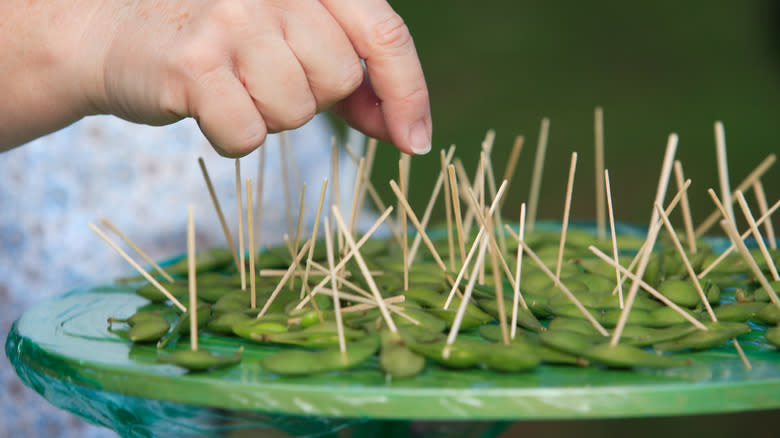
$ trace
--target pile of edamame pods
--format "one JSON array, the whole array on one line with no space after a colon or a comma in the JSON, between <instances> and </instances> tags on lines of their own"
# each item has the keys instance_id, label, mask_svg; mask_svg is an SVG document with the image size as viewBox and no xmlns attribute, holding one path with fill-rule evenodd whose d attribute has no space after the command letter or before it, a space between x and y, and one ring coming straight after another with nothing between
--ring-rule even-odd
<instances>
[{"instance_id":1,"label":"pile of edamame pods","mask_svg":"<svg viewBox=\"0 0 780 438\"><path fill-rule=\"evenodd\" d=\"M756 283L749 268L736 252L726 258L700 282L719 322L712 322L677 252L670 243L660 239L643 279L707 327L704 331L643 290L638 293L617 347L609 344L610 338L599 333L555 283L531 259L523 258L520 290L528 308L518 307L516 335L505 343L505 330L499 323L499 309L504 309L507 321L511 319L513 292L508 280L502 285L504 306L499 306L490 262L486 262L484 280L475 287L460 326L459 336L444 355L446 337L460 303L458 296L444 309L455 272L444 272L423 254L409 269L409 288L404 290L400 250L394 240L372 239L360 250L384 299L394 297L392 318L397 330L392 332L378 308L341 298L346 353L341 352L332 298L321 293L300 309L302 276L294 275L288 288L286 284L262 317L256 317L281 277L256 276L257 307L252 308L249 288L243 289L229 250L216 249L199 252L197 261L198 331L212 336L239 337L246 349L262 345L281 346L280 351L262 357L257 364L270 373L295 376L351 369L375 358L381 372L394 378L411 378L434 366L458 369L480 367L501 372L531 372L541 364L627 368L684 367L696 358L689 352L729 347L730 340L761 333L769 344L780 347L780 308L771 302L768 292ZM146 283L135 292L153 302L127 319L109 318L111 329L134 343L157 344L161 360L200 372L235 364L241 360L240 354L216 356L204 350L194 352L185 348L190 329L189 316L170 304L157 289ZM579 229L568 232L560 280L611 335L621 311L614 268L592 255L588 245L611 250L610 241L599 241L589 231ZM560 233L535 230L524 239L548 267L556 266ZM264 269L289 267L293 261L286 246L264 250L254 262ZM180 280L166 286L175 297L187 296L186 261L167 267ZM697 273L717 257L704 239L690 258ZM634 235L620 236L622 265L627 266L642 240ZM349 281L369 289L357 265L350 261L345 267ZM325 241L317 241L313 259L326 264ZM514 262L517 243L507 239L506 258ZM433 239L443 259L449 256L445 239ZM310 289L323 278L312 274L308 280ZM765 272L768 268L759 255L755 259ZM772 257L780 263L780 252L774 250ZM771 285L780 290L780 281Z\"/></svg>"}]
</instances>

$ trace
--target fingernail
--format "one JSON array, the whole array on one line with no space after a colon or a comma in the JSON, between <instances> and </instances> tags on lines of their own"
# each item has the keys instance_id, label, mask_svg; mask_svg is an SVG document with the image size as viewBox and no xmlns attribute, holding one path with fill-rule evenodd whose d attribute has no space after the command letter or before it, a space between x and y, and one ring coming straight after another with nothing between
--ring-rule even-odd
<instances>
[{"instance_id":1,"label":"fingernail","mask_svg":"<svg viewBox=\"0 0 780 438\"><path fill-rule=\"evenodd\" d=\"M431 149L431 138L428 133L427 127L424 118L412 125L409 136L410 146L413 152L418 155L427 154Z\"/></svg>"}]
</instances>

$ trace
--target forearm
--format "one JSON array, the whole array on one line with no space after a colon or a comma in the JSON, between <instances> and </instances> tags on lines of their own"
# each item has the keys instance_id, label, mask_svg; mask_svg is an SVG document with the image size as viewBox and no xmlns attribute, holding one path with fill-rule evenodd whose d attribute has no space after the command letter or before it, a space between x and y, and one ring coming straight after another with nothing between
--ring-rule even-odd
<instances>
[{"instance_id":1,"label":"forearm","mask_svg":"<svg viewBox=\"0 0 780 438\"><path fill-rule=\"evenodd\" d=\"M0 151L8 149L65 126L94 111L90 102L90 90L84 88L98 86L89 76L89 66L94 64L95 52L81 49L92 46L83 44L89 30L89 22L98 2L82 1L45 0L39 1L5 0L0 3L0 100Z\"/></svg>"}]
</instances>

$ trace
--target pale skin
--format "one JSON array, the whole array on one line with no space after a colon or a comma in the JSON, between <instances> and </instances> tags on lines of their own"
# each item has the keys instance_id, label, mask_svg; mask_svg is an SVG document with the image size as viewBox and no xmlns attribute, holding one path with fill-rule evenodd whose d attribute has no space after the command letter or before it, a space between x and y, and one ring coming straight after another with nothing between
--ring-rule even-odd
<instances>
[{"instance_id":1,"label":"pale skin","mask_svg":"<svg viewBox=\"0 0 780 438\"><path fill-rule=\"evenodd\" d=\"M137 123L164 125L192 116L218 152L226 156L239 157L262 145L268 133L297 128L321 111L330 110L367 135L395 144L403 153L420 154L430 151L432 127L427 85L409 30L385 0L67 0L2 0L0 9L0 152L64 127L90 114L112 114Z\"/></svg>"}]
</instances>

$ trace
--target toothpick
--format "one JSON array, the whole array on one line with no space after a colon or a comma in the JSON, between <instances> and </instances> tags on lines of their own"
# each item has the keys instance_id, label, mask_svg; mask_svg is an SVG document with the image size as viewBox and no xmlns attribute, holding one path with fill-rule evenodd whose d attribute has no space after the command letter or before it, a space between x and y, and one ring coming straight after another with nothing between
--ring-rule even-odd
<instances>
[{"instance_id":1,"label":"toothpick","mask_svg":"<svg viewBox=\"0 0 780 438\"><path fill-rule=\"evenodd\" d=\"M266 312L276 297L290 277L295 270L297 264L305 254L311 243L311 241L307 241L303 246L294 259L287 271L271 294L270 296L261 310L256 317L258 318L262 317Z\"/></svg>"},{"instance_id":2,"label":"toothpick","mask_svg":"<svg viewBox=\"0 0 780 438\"><path fill-rule=\"evenodd\" d=\"M440 150L440 160L441 170L440 177L444 183L445 214L447 227L448 250L450 270L455 271L455 250L452 226L451 193L449 186L449 179L447 176L447 165L446 156L444 150Z\"/></svg>"},{"instance_id":3,"label":"toothpick","mask_svg":"<svg viewBox=\"0 0 780 438\"><path fill-rule=\"evenodd\" d=\"M460 253L460 259L461 263L465 263L465 248L461 210L457 179L455 175L455 168L452 164L447 167L450 185L451 197L454 212L456 231L458 239L458 246Z\"/></svg>"},{"instance_id":4,"label":"toothpick","mask_svg":"<svg viewBox=\"0 0 780 438\"><path fill-rule=\"evenodd\" d=\"M358 210L358 206L361 189L362 185L364 168L365 163L365 159L361 158L359 162L358 168L355 180L355 185L353 194L353 198L352 207L350 215L349 228L350 233L354 233L355 225L359 218L360 213Z\"/></svg>"},{"instance_id":5,"label":"toothpick","mask_svg":"<svg viewBox=\"0 0 780 438\"><path fill-rule=\"evenodd\" d=\"M110 229L122 239L127 244L139 254L145 261L153 266L155 270L163 276L167 280L172 283L176 281L161 267L156 263L143 251L136 245L125 235L118 230L113 224L106 219L102 217L101 221L106 227Z\"/></svg>"},{"instance_id":6,"label":"toothpick","mask_svg":"<svg viewBox=\"0 0 780 438\"><path fill-rule=\"evenodd\" d=\"M604 169L604 177L605 189L608 211L610 226L611 241L612 243L613 257L616 264L619 264L619 254L618 250L614 216L611 191L611 187L608 170ZM616 269L616 279L619 295L619 305L622 310L624 307L624 302L621 273L619 269Z\"/></svg>"},{"instance_id":7,"label":"toothpick","mask_svg":"<svg viewBox=\"0 0 780 438\"><path fill-rule=\"evenodd\" d=\"M203 159L199 156L198 161L211 198L216 211L230 250L233 256L236 268L240 270L240 264L235 246L225 219L216 196L215 191Z\"/></svg>"},{"instance_id":8,"label":"toothpick","mask_svg":"<svg viewBox=\"0 0 780 438\"><path fill-rule=\"evenodd\" d=\"M328 179L324 178L322 183L320 195L316 212L314 225L313 227L311 241L313 242L309 249L305 271L303 277L301 292L300 296L305 295L308 290L309 295L311 293L308 286L308 281L310 274L310 267L313 260L314 249L316 244L322 208L324 203L325 196L328 183ZM325 229L325 233L330 233L331 229L326 224ZM315 310L321 319L321 314L317 306ZM316 301L312 301L313 305L316 305Z\"/></svg>"},{"instance_id":9,"label":"toothpick","mask_svg":"<svg viewBox=\"0 0 780 438\"><path fill-rule=\"evenodd\" d=\"M490 196L494 198L496 194L496 183L493 165L491 156L495 134L495 130L490 130L489 135L483 143L483 150L486 174L489 192ZM496 229L494 230L497 234L497 240L501 252L499 253L503 254L507 253L505 237L503 231L503 221L501 211L503 202L498 205L497 213L495 216Z\"/></svg>"},{"instance_id":10,"label":"toothpick","mask_svg":"<svg viewBox=\"0 0 780 438\"><path fill-rule=\"evenodd\" d=\"M749 265L759 283L765 288L772 302L780 308L780 300L768 280L759 267L745 244L741 238L739 238L739 234L735 224L725 218L719 225L725 230L733 244L734 243L742 256L744 261ZM708 193L713 200L721 214L725 215L726 210L714 190L709 189Z\"/></svg>"},{"instance_id":11,"label":"toothpick","mask_svg":"<svg viewBox=\"0 0 780 438\"><path fill-rule=\"evenodd\" d=\"M365 157L365 166L362 179L360 182L360 187L359 200L357 210L359 212L364 212L363 208L368 184L371 178L378 140L374 138L369 138L367 143ZM384 210L382 207L380 210Z\"/></svg>"},{"instance_id":12,"label":"toothpick","mask_svg":"<svg viewBox=\"0 0 780 438\"><path fill-rule=\"evenodd\" d=\"M332 137L331 154L331 179L333 182L331 189L331 205L336 205L340 212L341 209L339 178L339 170L338 147L337 141L335 136ZM337 231L338 254L341 254L343 249L343 238L340 231Z\"/></svg>"},{"instance_id":13,"label":"toothpick","mask_svg":"<svg viewBox=\"0 0 780 438\"><path fill-rule=\"evenodd\" d=\"M503 288L503 283L498 268L498 257L499 249L496 245L491 245L490 252L494 285L495 290L499 324L501 329L503 344L508 346L510 342L509 331L507 325ZM492 223L490 217L487 217L489 234L491 237L493 233L490 230Z\"/></svg>"},{"instance_id":14,"label":"toothpick","mask_svg":"<svg viewBox=\"0 0 780 438\"><path fill-rule=\"evenodd\" d=\"M556 268L556 278L560 279L560 274L562 266L563 256L569 219L573 189L574 179L576 169L577 157L577 152L572 153L572 154L566 192L566 195L560 242Z\"/></svg>"},{"instance_id":15,"label":"toothpick","mask_svg":"<svg viewBox=\"0 0 780 438\"><path fill-rule=\"evenodd\" d=\"M334 311L337 327L337 332L339 343L339 349L342 355L342 359L346 357L346 343L344 334L343 321L341 315L341 307L335 279L336 277L336 272L334 269L334 263L333 248L330 225L326 216L324 219L326 248L329 271L332 279L331 284Z\"/></svg>"},{"instance_id":16,"label":"toothpick","mask_svg":"<svg viewBox=\"0 0 780 438\"><path fill-rule=\"evenodd\" d=\"M397 327L391 317L380 293L359 250L352 236L348 231L339 211L333 206L333 213L339 228L342 229L347 245L354 251L354 258L360 268L367 283L378 305L381 313L389 330L393 333L398 333Z\"/></svg>"},{"instance_id":17,"label":"toothpick","mask_svg":"<svg viewBox=\"0 0 780 438\"><path fill-rule=\"evenodd\" d=\"M758 181L775 162L776 158L776 154L770 154L743 180L731 194L733 202L733 196L736 196L736 190L743 191L743 192L748 188L756 181ZM696 228L695 233L697 237L701 236L711 229L712 226L717 222L720 215L717 209L716 209Z\"/></svg>"},{"instance_id":18,"label":"toothpick","mask_svg":"<svg viewBox=\"0 0 780 438\"><path fill-rule=\"evenodd\" d=\"M541 124L540 132L537 147L531 186L529 197L527 227L529 232L534 230L536 220L538 203L540 193L542 177L548 139L550 120L547 118L543 118Z\"/></svg>"},{"instance_id":19,"label":"toothpick","mask_svg":"<svg viewBox=\"0 0 780 438\"><path fill-rule=\"evenodd\" d=\"M485 210L485 185L486 179L485 174L486 170L485 161L486 161L484 148L480 154L479 169L480 184L479 189L479 203L478 207L472 203L472 211L475 216L481 213ZM483 263L480 268L478 282L481 286L485 284L485 264Z\"/></svg>"},{"instance_id":20,"label":"toothpick","mask_svg":"<svg viewBox=\"0 0 780 438\"><path fill-rule=\"evenodd\" d=\"M386 219L392 211L394 207L390 206L382 214L356 244L356 248L360 248L365 242L367 242L372 235L376 230ZM323 288L325 284L329 281L330 276L326 274L326 277L312 289L312 293L303 299L295 308L295 310L300 310L311 298L315 294L317 290ZM336 271L340 271L354 255L355 251L349 250L336 266Z\"/></svg>"},{"instance_id":21,"label":"toothpick","mask_svg":"<svg viewBox=\"0 0 780 438\"><path fill-rule=\"evenodd\" d=\"M409 273L408 269L409 265L408 248L408 234L406 213L404 209L399 207L399 212L398 216L401 224L402 240L402 251L403 273L403 290L407 291L409 287ZM404 174L404 167L403 160L399 160L398 165L399 172L400 190L402 194L406 195L406 188L405 186L407 179Z\"/></svg>"},{"instance_id":22,"label":"toothpick","mask_svg":"<svg viewBox=\"0 0 780 438\"><path fill-rule=\"evenodd\" d=\"M106 235L92 223L88 223L88 226L100 237L107 243L148 281L153 285L179 308L182 312L186 312L186 307L153 277L147 272L124 251L117 245Z\"/></svg>"},{"instance_id":23,"label":"toothpick","mask_svg":"<svg viewBox=\"0 0 780 438\"><path fill-rule=\"evenodd\" d=\"M510 187L516 168L517 164L524 142L524 136L521 135L516 137L506 166L502 180L506 180Z\"/></svg>"},{"instance_id":24,"label":"toothpick","mask_svg":"<svg viewBox=\"0 0 780 438\"><path fill-rule=\"evenodd\" d=\"M195 262L196 255L194 222L192 205L188 205L188 212L187 241L188 255L189 309L191 309L190 314L190 332L191 348L194 352L198 350L198 332L197 309L196 263Z\"/></svg>"},{"instance_id":25,"label":"toothpick","mask_svg":"<svg viewBox=\"0 0 780 438\"><path fill-rule=\"evenodd\" d=\"M726 149L724 128L722 122L716 121L714 125L716 144L716 151L718 167L718 172L721 194L728 215L728 219L736 223L736 217L733 208L733 203L728 174L728 162Z\"/></svg>"},{"instance_id":26,"label":"toothpick","mask_svg":"<svg viewBox=\"0 0 780 438\"><path fill-rule=\"evenodd\" d=\"M443 173L440 173L436 181L430 198L429 199L422 217L421 223L423 227L427 227L436 201L437 200L445 178ZM421 236L417 234L410 248L408 264L413 263L421 241ZM444 159L447 166L455 152L455 146L451 145ZM442 155L444 152L442 149Z\"/></svg>"},{"instance_id":27,"label":"toothpick","mask_svg":"<svg viewBox=\"0 0 780 438\"><path fill-rule=\"evenodd\" d=\"M293 218L291 193L289 169L287 154L289 143L289 139L286 133L281 133L279 137L280 163L282 174L282 181L284 193L285 210L286 214L287 232L288 235L293 235Z\"/></svg>"},{"instance_id":28,"label":"toothpick","mask_svg":"<svg viewBox=\"0 0 780 438\"><path fill-rule=\"evenodd\" d=\"M450 353L450 347L454 342L456 338L472 293L478 276L478 270L483 263L488 240L484 235L481 239L476 239L475 243L480 242L480 248L470 278L450 329L442 354L444 358L448 358Z\"/></svg>"},{"instance_id":29,"label":"toothpick","mask_svg":"<svg viewBox=\"0 0 780 438\"><path fill-rule=\"evenodd\" d=\"M677 313L700 329L705 331L709 329L694 317L677 305L629 270L625 268L594 246L590 245L589 250L602 260L606 262L628 278L634 281L638 281L640 286L654 297L667 306L671 308Z\"/></svg>"},{"instance_id":30,"label":"toothpick","mask_svg":"<svg viewBox=\"0 0 780 438\"><path fill-rule=\"evenodd\" d=\"M238 223L239 247L239 252L241 289L246 291L246 271L245 260L244 239L242 193L241 184L240 163L239 159L235 159L235 165L236 197L237 201Z\"/></svg>"},{"instance_id":31,"label":"toothpick","mask_svg":"<svg viewBox=\"0 0 780 438\"><path fill-rule=\"evenodd\" d=\"M780 277L771 255L769 252L751 211L743 194L741 191L737 191L737 199L744 215L747 221L751 231L768 266L771 274L775 281L780 281Z\"/></svg>"},{"instance_id":32,"label":"toothpick","mask_svg":"<svg viewBox=\"0 0 780 438\"><path fill-rule=\"evenodd\" d=\"M531 258L538 266L554 283L569 299L594 327L604 336L608 336L608 332L604 328L582 304L574 295L555 275L523 240L519 240L520 245L523 246L524 252L528 254Z\"/></svg>"},{"instance_id":33,"label":"toothpick","mask_svg":"<svg viewBox=\"0 0 780 438\"><path fill-rule=\"evenodd\" d=\"M528 306L521 293L519 288L521 277L523 251L523 247L518 242L517 253L517 259L513 291L513 299L512 318L510 328L510 338L514 339L516 332L518 313L518 304L521 304L524 309L528 310ZM518 234L516 240L520 241L524 240L526 213L526 204L522 202L520 211L519 226Z\"/></svg>"},{"instance_id":34,"label":"toothpick","mask_svg":"<svg viewBox=\"0 0 780 438\"><path fill-rule=\"evenodd\" d=\"M256 291L255 258L254 235L254 229L252 209L253 198L251 182L251 178L248 178L246 182L247 202L247 224L249 252L249 267L250 289L251 297L250 304L252 309L256 308Z\"/></svg>"},{"instance_id":35,"label":"toothpick","mask_svg":"<svg viewBox=\"0 0 780 438\"><path fill-rule=\"evenodd\" d=\"M664 213L663 208L660 204L656 203L655 207L663 221L673 243L686 269L691 280L692 281L707 312L713 322L717 322L717 319L702 288L698 278L691 264L667 215Z\"/></svg>"},{"instance_id":36,"label":"toothpick","mask_svg":"<svg viewBox=\"0 0 780 438\"><path fill-rule=\"evenodd\" d=\"M291 251L291 257L295 258L294 257L295 253L297 253L300 241L301 230L302 226L302 221L304 214L305 197L306 187L305 183L303 183L303 187L301 191L297 224L295 238L294 242L293 251ZM289 286L289 290L293 290L294 286L294 281L292 281ZM312 241L312 247L316 244ZM293 263L297 265L294 261Z\"/></svg>"},{"instance_id":37,"label":"toothpick","mask_svg":"<svg viewBox=\"0 0 780 438\"><path fill-rule=\"evenodd\" d=\"M600 241L606 238L605 198L603 189L604 185L604 172L605 168L604 151L604 132L603 109L597 106L594 110L594 135L595 157L595 203L597 227L597 237Z\"/></svg>"},{"instance_id":38,"label":"toothpick","mask_svg":"<svg viewBox=\"0 0 780 438\"><path fill-rule=\"evenodd\" d=\"M266 153L266 149L264 146L259 149L259 164L257 182L255 212L255 218L254 222L257 228L256 239L254 243L254 247L259 250L262 248L261 243L262 225L261 227L263 191L264 181L264 173Z\"/></svg>"},{"instance_id":39,"label":"toothpick","mask_svg":"<svg viewBox=\"0 0 780 438\"><path fill-rule=\"evenodd\" d=\"M707 275L710 272L732 252L736 249L735 244L731 244L728 248L721 253L712 263L699 274L700 279ZM775 212L780 208L780 199L755 222L759 226L763 223ZM746 230L739 238L744 241L751 233L751 230Z\"/></svg>"},{"instance_id":40,"label":"toothpick","mask_svg":"<svg viewBox=\"0 0 780 438\"><path fill-rule=\"evenodd\" d=\"M757 202L759 206L759 210L762 215L766 215L768 209L768 205L763 183L759 180L753 183L753 189ZM769 242L770 248L774 250L777 249L777 241L771 217L767 217L767 220L764 222L766 235Z\"/></svg>"},{"instance_id":41,"label":"toothpick","mask_svg":"<svg viewBox=\"0 0 780 438\"><path fill-rule=\"evenodd\" d=\"M691 212L687 193L684 193L681 199L681 205L682 213L688 246L689 251L693 254L697 254L696 240L693 225ZM674 166L676 181L678 189L684 184L684 175L682 165L679 160L675 160Z\"/></svg>"}]
</instances>

